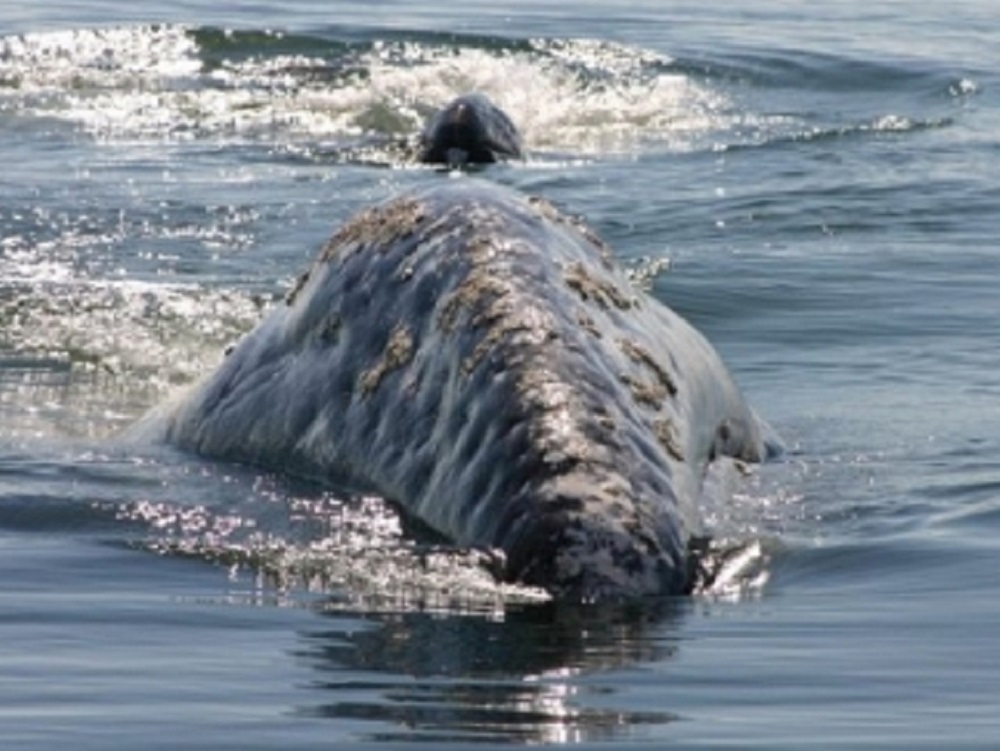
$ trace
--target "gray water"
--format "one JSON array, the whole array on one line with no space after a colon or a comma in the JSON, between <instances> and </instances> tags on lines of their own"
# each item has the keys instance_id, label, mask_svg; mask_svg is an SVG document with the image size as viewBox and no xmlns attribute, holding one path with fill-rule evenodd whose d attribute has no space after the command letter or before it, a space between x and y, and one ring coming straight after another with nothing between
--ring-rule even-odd
<instances>
[{"instance_id":1,"label":"gray water","mask_svg":"<svg viewBox=\"0 0 1001 751\"><path fill-rule=\"evenodd\" d=\"M998 13L986 2L701 3L447 4L170 1L152 5L86 1L0 5L0 743L4 749L261 749L578 744L593 748L982 749L997 748L999 459ZM587 217L639 283L695 324L720 351L750 401L784 441L786 453L744 477L712 477L701 511L717 541L741 551L711 590L691 597L584 608L546 602L534 591L493 582L476 552L433 545L406 526L386 500L118 439L121 429L211 368L287 289L331 232L355 211L411 186L455 178L403 163L399 149L436 105L472 88L486 92L520 124L531 158L480 174Z\"/></svg>"}]
</instances>

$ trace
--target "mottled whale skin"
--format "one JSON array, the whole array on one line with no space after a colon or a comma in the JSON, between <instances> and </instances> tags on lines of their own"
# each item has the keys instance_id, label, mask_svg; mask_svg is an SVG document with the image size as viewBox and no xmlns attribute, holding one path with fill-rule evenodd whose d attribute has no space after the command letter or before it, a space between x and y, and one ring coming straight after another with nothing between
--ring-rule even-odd
<instances>
[{"instance_id":1,"label":"mottled whale skin","mask_svg":"<svg viewBox=\"0 0 1001 751\"><path fill-rule=\"evenodd\" d=\"M698 526L694 506L707 464L719 454L759 461L765 451L758 423L711 345L681 317L631 284L607 247L581 220L564 215L547 202L466 177L409 193L362 212L337 231L285 301L235 347L218 369L179 400L147 416L145 429L174 444L207 455L333 480L383 495L455 543L503 550L503 577L543 587L558 597L588 600L684 593L692 586L686 545Z\"/></svg>"},{"instance_id":2,"label":"mottled whale skin","mask_svg":"<svg viewBox=\"0 0 1001 751\"><path fill-rule=\"evenodd\" d=\"M424 163L457 166L469 164L486 164L504 160L523 158L523 153L520 135L516 127L504 111L493 104L484 94L470 93L456 98L441 109L430 119L420 136L418 160Z\"/></svg>"}]
</instances>

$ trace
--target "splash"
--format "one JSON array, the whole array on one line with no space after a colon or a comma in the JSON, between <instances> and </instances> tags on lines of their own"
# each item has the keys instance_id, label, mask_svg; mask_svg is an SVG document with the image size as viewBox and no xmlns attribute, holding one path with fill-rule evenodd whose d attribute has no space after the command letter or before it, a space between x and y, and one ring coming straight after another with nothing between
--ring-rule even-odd
<instances>
[{"instance_id":1,"label":"splash","mask_svg":"<svg viewBox=\"0 0 1001 751\"><path fill-rule=\"evenodd\" d=\"M632 284L637 288L646 292L651 292L655 283L658 278L671 269L671 259L667 257L657 257L643 256L629 262L626 268L626 274Z\"/></svg>"},{"instance_id":2,"label":"splash","mask_svg":"<svg viewBox=\"0 0 1001 751\"><path fill-rule=\"evenodd\" d=\"M704 534L691 542L691 553L695 574L695 595L700 598L736 601L760 597L771 578L774 559L784 550L784 541L802 529L809 513L803 494L789 484L790 462L781 458L765 464L752 466L737 460L721 457L708 466L699 502Z\"/></svg>"},{"instance_id":3,"label":"splash","mask_svg":"<svg viewBox=\"0 0 1001 751\"><path fill-rule=\"evenodd\" d=\"M671 69L671 59L638 48L590 40L481 41L450 36L448 40L414 34L408 38L342 43L332 40L288 37L280 32L224 31L165 25L43 33L0 38L0 112L65 122L102 141L230 139L302 144L320 150L370 149L372 138L384 144L383 160L398 159L388 142L413 136L433 110L458 94L477 89L494 99L518 123L530 151L576 156L637 152L646 148L686 150L702 142L709 131L727 126L726 102L722 95Z\"/></svg>"},{"instance_id":4,"label":"splash","mask_svg":"<svg viewBox=\"0 0 1001 751\"><path fill-rule=\"evenodd\" d=\"M239 337L260 318L265 301L243 291L208 288L199 284L146 281L104 272L103 265L116 261L112 249L122 244L124 238L115 230L84 232L43 216L38 222L0 240L0 396L0 435L7 439L50 439L57 436L105 438L122 428L177 385L188 382L217 364L224 347Z\"/></svg>"},{"instance_id":5,"label":"splash","mask_svg":"<svg viewBox=\"0 0 1001 751\"><path fill-rule=\"evenodd\" d=\"M198 207L198 211L150 209L150 205L165 205L143 195L148 186L129 179L123 189L129 208L112 209L123 193L87 179L73 184L73 197L85 196L81 204L65 209L45 187L12 198L11 204L0 208L0 435L10 438L105 437L129 422L179 384L189 382L218 363L224 349L258 321L272 296L240 288L223 288L205 275L195 284L186 270L201 262L211 269L214 255L242 249L251 242L251 227L257 216L236 206Z\"/></svg>"},{"instance_id":6,"label":"splash","mask_svg":"<svg viewBox=\"0 0 1001 751\"><path fill-rule=\"evenodd\" d=\"M371 496L343 498L327 493L312 495L287 495L280 486L258 477L249 496L233 507L221 508L165 502L139 501L121 506L118 519L145 525L150 532L137 546L157 554L195 558L226 567L230 582L230 600L287 604L307 603L328 610L465 613L501 617L507 605L547 601L550 597L541 590L500 582L495 575L501 563L496 553L423 542L406 532L398 512L382 498Z\"/></svg>"},{"instance_id":7,"label":"splash","mask_svg":"<svg viewBox=\"0 0 1001 751\"><path fill-rule=\"evenodd\" d=\"M233 341L260 316L260 310L251 298L233 293L183 286L152 285L134 281L84 281L54 282L35 287L17 285L0 287L0 420L4 439L50 439L55 436L107 438L123 428L179 384L186 383L217 364L225 344Z\"/></svg>"},{"instance_id":8,"label":"splash","mask_svg":"<svg viewBox=\"0 0 1001 751\"><path fill-rule=\"evenodd\" d=\"M0 78L3 88L26 92L35 97L45 94L127 89L157 81L184 80L196 74L201 66L197 53L198 48L185 26L151 25L119 28L33 33L14 36L0 37Z\"/></svg>"}]
</instances>

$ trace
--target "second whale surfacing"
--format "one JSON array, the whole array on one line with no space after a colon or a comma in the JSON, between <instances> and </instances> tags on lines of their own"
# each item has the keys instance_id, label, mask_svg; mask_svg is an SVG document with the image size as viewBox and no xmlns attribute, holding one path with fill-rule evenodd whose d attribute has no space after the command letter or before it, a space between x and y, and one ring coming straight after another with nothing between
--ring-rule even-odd
<instances>
[{"instance_id":1,"label":"second whale surfacing","mask_svg":"<svg viewBox=\"0 0 1001 751\"><path fill-rule=\"evenodd\" d=\"M698 527L694 506L708 462L721 455L760 461L765 451L758 422L708 341L670 309L632 285L606 245L581 220L563 215L547 202L467 178L402 195L357 215L336 232L284 302L238 344L217 369L177 402L160 407L142 423L147 433L205 455L326 479L380 494L457 544L502 551L504 579L541 586L557 597L585 600L685 593L693 583L687 545Z\"/></svg>"},{"instance_id":2,"label":"second whale surfacing","mask_svg":"<svg viewBox=\"0 0 1001 751\"><path fill-rule=\"evenodd\" d=\"M457 97L447 104L430 119L420 135L418 161L430 164L442 164L454 167L477 164L487 164L510 159L520 159L524 157L520 134L508 115L482 94L474 92Z\"/></svg>"}]
</instances>

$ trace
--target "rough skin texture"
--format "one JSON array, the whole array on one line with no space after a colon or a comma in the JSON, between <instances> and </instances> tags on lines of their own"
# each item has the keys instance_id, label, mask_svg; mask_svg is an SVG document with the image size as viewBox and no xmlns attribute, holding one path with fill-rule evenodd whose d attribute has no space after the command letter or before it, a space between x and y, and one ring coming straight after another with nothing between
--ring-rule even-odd
<instances>
[{"instance_id":1,"label":"rough skin texture","mask_svg":"<svg viewBox=\"0 0 1001 751\"><path fill-rule=\"evenodd\" d=\"M501 549L507 578L545 587L556 596L585 599L685 592L691 584L685 546L696 529L694 505L707 462L721 453L755 461L765 453L757 423L712 347L686 321L629 283L607 247L581 221L561 214L548 203L467 178L408 194L358 215L335 234L285 302L235 348L218 369L178 403L151 414L146 423L162 438L200 453L314 476L380 493L458 544Z\"/></svg>"}]
</instances>

